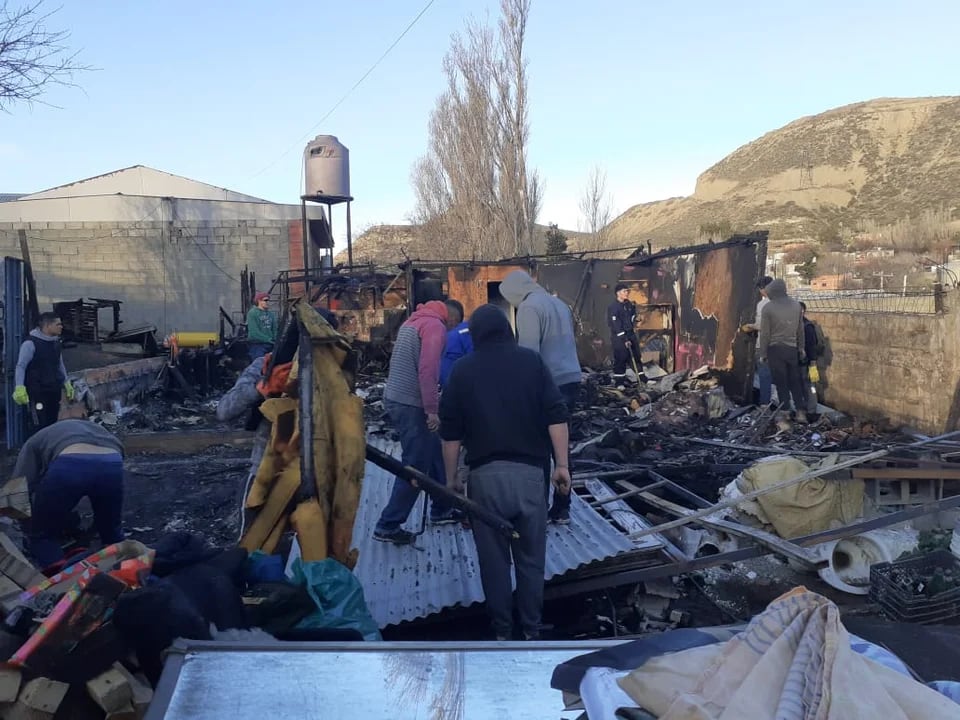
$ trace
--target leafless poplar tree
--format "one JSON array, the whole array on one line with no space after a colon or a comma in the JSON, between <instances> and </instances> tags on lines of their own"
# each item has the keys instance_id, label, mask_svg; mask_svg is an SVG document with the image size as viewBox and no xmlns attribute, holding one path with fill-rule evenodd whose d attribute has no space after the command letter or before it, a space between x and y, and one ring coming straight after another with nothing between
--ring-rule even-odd
<instances>
[{"instance_id":1,"label":"leafless poplar tree","mask_svg":"<svg viewBox=\"0 0 960 720\"><path fill-rule=\"evenodd\" d=\"M606 230L612 218L612 204L608 194L606 172L598 165L592 168L579 202L579 208L582 215L581 230L592 235L595 248L601 248L605 239Z\"/></svg>"},{"instance_id":2,"label":"leafless poplar tree","mask_svg":"<svg viewBox=\"0 0 960 720\"><path fill-rule=\"evenodd\" d=\"M527 61L523 51L531 0L501 0L501 16L497 29L471 19L462 33L454 36L443 65L448 84L430 116L428 153L415 164L411 177L416 197L416 208L412 219L422 226L425 248L441 257L488 259L534 253L533 228L542 203L542 183L528 162L529 122L527 100Z\"/></svg>"},{"instance_id":3,"label":"leafless poplar tree","mask_svg":"<svg viewBox=\"0 0 960 720\"><path fill-rule=\"evenodd\" d=\"M42 0L15 7L10 6L6 0L0 0L0 110L8 112L11 106L18 102L35 102L52 85L71 86L75 73L90 69L77 61L77 54L70 51L66 44L69 32L48 29L47 23L56 11L44 12Z\"/></svg>"}]
</instances>

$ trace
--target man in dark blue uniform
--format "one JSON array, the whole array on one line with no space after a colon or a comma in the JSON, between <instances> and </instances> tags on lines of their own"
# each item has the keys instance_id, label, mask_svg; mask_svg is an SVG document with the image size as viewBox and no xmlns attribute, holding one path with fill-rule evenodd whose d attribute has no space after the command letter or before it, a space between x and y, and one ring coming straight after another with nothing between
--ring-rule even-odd
<instances>
[{"instance_id":1,"label":"man in dark blue uniform","mask_svg":"<svg viewBox=\"0 0 960 720\"><path fill-rule=\"evenodd\" d=\"M639 351L635 330L636 306L629 298L629 290L625 284L616 284L616 300L609 305L607 319L611 334L611 342L613 353L614 376L618 378L624 377L628 367L632 362L637 362Z\"/></svg>"}]
</instances>

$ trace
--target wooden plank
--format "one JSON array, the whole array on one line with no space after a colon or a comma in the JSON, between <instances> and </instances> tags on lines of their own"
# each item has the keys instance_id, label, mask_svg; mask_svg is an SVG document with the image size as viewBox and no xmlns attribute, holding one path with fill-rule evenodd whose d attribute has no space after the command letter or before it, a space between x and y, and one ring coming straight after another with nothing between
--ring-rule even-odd
<instances>
[{"instance_id":1,"label":"wooden plank","mask_svg":"<svg viewBox=\"0 0 960 720\"><path fill-rule=\"evenodd\" d=\"M611 520L629 534L649 528L649 524L643 516L621 499L617 499L603 506ZM599 480L585 480L585 484L590 493L599 500L612 499L616 492ZM653 537L645 541L635 542L637 549L653 549L663 546L659 538Z\"/></svg>"},{"instance_id":2,"label":"wooden plank","mask_svg":"<svg viewBox=\"0 0 960 720\"><path fill-rule=\"evenodd\" d=\"M26 519L31 517L31 509L28 486L26 478L21 476L8 480L0 490L0 514L17 519Z\"/></svg>"},{"instance_id":3,"label":"wooden plank","mask_svg":"<svg viewBox=\"0 0 960 720\"><path fill-rule=\"evenodd\" d=\"M13 714L8 717L32 717L30 711L36 711L53 716L56 712L63 700L69 688L68 684L41 677L29 681L23 688L14 709L21 707L20 715Z\"/></svg>"},{"instance_id":4,"label":"wooden plank","mask_svg":"<svg viewBox=\"0 0 960 720\"><path fill-rule=\"evenodd\" d=\"M132 704L134 711L135 717L139 719L143 718L153 698L153 691L149 684L139 679L127 670L125 666L120 663L116 663L111 667L124 677L132 690Z\"/></svg>"},{"instance_id":5,"label":"wooden plank","mask_svg":"<svg viewBox=\"0 0 960 720\"><path fill-rule=\"evenodd\" d=\"M12 667L4 667L0 669L0 703L7 703L16 701L19 693L21 681L21 674L19 670Z\"/></svg>"},{"instance_id":6,"label":"wooden plank","mask_svg":"<svg viewBox=\"0 0 960 720\"><path fill-rule=\"evenodd\" d=\"M26 294L27 324L30 328L25 330L28 334L39 321L39 311L36 284L31 261L27 237L25 229L18 229L18 236L24 267L24 274L27 293Z\"/></svg>"},{"instance_id":7,"label":"wooden plank","mask_svg":"<svg viewBox=\"0 0 960 720\"><path fill-rule=\"evenodd\" d=\"M670 481L662 480L640 488L635 487L625 492L603 499L599 499L589 503L591 507L596 508L609 504L613 502L637 495L642 492L654 489L665 485Z\"/></svg>"},{"instance_id":8,"label":"wooden plank","mask_svg":"<svg viewBox=\"0 0 960 720\"><path fill-rule=\"evenodd\" d=\"M133 696L132 688L123 674L112 668L85 683L89 695L105 713L113 713L130 706L131 714L133 709L131 704Z\"/></svg>"}]
</instances>

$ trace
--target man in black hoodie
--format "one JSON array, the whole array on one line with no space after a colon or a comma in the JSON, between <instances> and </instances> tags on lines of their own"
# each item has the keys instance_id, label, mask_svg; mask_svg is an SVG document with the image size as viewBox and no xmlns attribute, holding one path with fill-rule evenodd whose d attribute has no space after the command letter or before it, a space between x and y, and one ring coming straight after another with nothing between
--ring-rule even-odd
<instances>
[{"instance_id":1,"label":"man in black hoodie","mask_svg":"<svg viewBox=\"0 0 960 720\"><path fill-rule=\"evenodd\" d=\"M557 462L551 480L557 493L570 494L571 480L568 465L568 409L549 371L538 353L518 346L506 316L496 305L485 305L473 312L469 327L474 346L473 354L460 359L454 366L440 402L440 429L448 487L458 490L457 467L461 444L466 448L466 463L469 468L468 493L471 499L513 523L520 539L510 540L483 523L472 525L480 564L481 580L496 639L512 639L511 553L516 572L517 607L524 639L537 639L543 603L547 513L543 498L543 467L552 452Z\"/></svg>"}]
</instances>

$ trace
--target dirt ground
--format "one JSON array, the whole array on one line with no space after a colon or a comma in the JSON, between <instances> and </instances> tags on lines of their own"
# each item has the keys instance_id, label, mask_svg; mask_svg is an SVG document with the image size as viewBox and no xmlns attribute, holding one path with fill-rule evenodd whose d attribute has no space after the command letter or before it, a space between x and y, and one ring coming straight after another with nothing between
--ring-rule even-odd
<instances>
[{"instance_id":1,"label":"dirt ground","mask_svg":"<svg viewBox=\"0 0 960 720\"><path fill-rule=\"evenodd\" d=\"M156 454L131 455L127 458L124 509L124 526L130 537L149 545L167 532L186 531L200 535L213 545L225 547L237 542L239 535L239 511L241 498L249 467L249 450L222 446L214 446L192 456Z\"/></svg>"}]
</instances>

